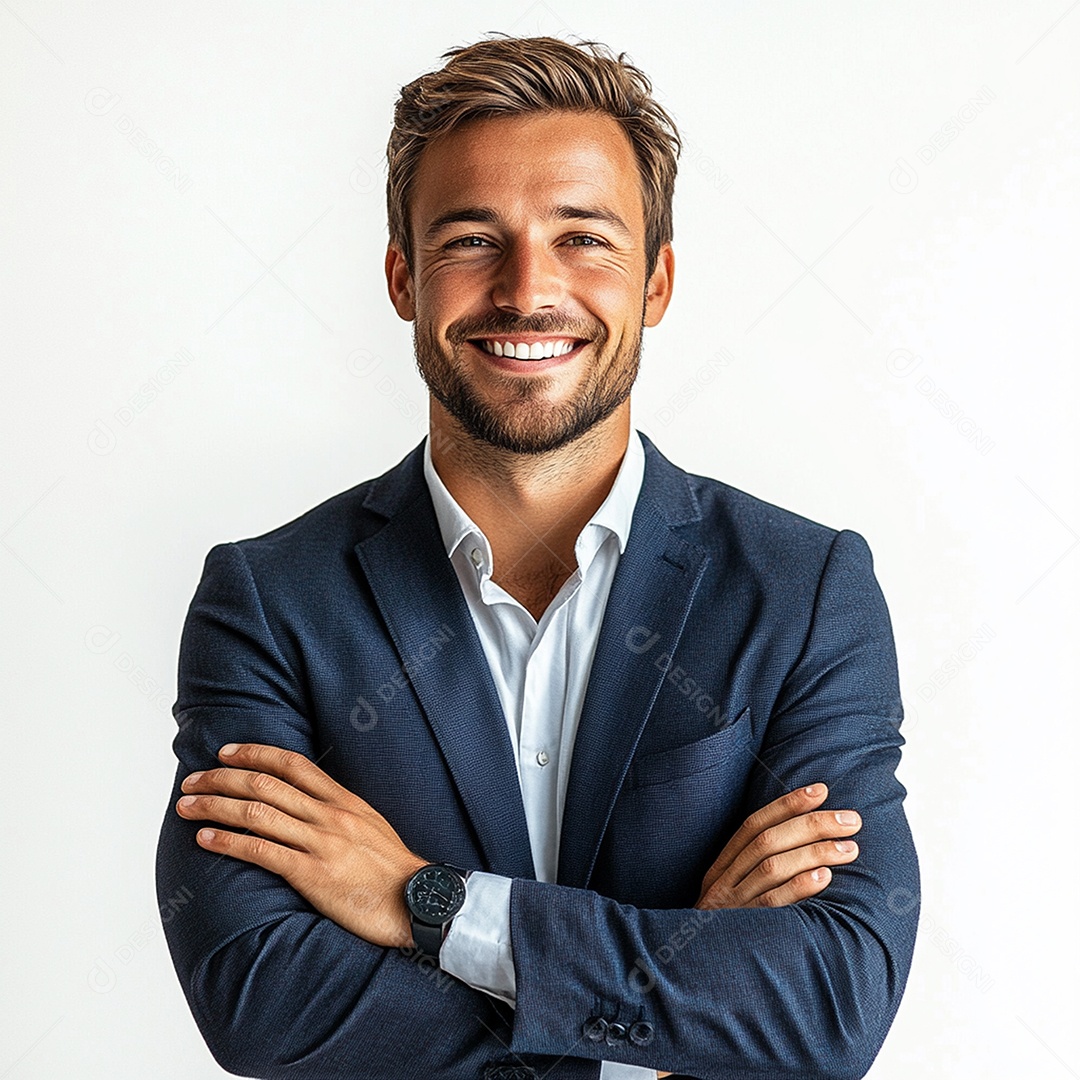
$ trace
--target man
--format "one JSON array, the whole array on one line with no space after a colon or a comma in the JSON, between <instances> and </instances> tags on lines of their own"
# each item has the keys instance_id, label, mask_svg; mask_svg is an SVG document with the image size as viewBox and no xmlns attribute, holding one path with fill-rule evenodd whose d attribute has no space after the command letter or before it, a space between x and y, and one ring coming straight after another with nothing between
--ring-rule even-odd
<instances>
[{"instance_id":1,"label":"man","mask_svg":"<svg viewBox=\"0 0 1080 1080\"><path fill-rule=\"evenodd\" d=\"M196 1020L218 1062L234 1073L272 1077L825 1077L862 1077L882 1044L905 985L916 927L918 868L895 777L901 712L890 624L865 543L674 467L628 423L644 328L659 324L672 294L671 205L678 137L641 72L600 46L502 37L448 53L447 65L403 88L389 145L387 282L396 313L414 323L416 360L430 391L430 437L387 474L344 493L269 535L212 550L185 626L180 663L176 785L161 835L157 876L163 906L184 887L192 898L165 921L170 949Z\"/></svg>"}]
</instances>

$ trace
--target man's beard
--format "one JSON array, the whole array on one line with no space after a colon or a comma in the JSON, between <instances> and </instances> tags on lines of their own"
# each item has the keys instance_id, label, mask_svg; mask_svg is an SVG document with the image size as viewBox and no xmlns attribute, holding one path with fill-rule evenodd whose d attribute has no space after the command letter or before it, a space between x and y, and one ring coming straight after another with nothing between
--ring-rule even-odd
<instances>
[{"instance_id":1,"label":"man's beard","mask_svg":"<svg viewBox=\"0 0 1080 1080\"><path fill-rule=\"evenodd\" d=\"M518 454L541 454L556 450L576 440L613 413L629 396L639 369L642 344L642 330L638 326L632 339L624 340L611 357L604 355L608 337L602 326L571 320L548 313L515 319L499 314L480 320L460 320L449 327L446 334L453 351L449 357L428 327L421 328L419 321L414 326L414 346L417 368L432 394L473 438ZM575 400L550 404L545 395L556 375L503 376L507 386L513 388L512 400L495 406L478 395L466 376L459 358L469 339L482 336L512 339L522 332L588 340L597 358Z\"/></svg>"}]
</instances>

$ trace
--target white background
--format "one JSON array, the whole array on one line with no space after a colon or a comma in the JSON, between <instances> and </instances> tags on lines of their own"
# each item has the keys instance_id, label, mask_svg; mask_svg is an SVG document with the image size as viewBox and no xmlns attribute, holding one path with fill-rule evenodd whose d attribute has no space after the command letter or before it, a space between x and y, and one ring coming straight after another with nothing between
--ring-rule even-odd
<instances>
[{"instance_id":1,"label":"white background","mask_svg":"<svg viewBox=\"0 0 1080 1080\"><path fill-rule=\"evenodd\" d=\"M396 463L425 432L425 392L412 364L410 330L389 308L382 275L385 229L382 157L397 88L437 64L440 52L494 30L588 36L625 50L649 73L688 140L676 200L677 294L662 326L648 333L634 417L672 461L869 540L894 622L908 721L903 775L924 876L924 918L906 997L873 1078L1078 1076L1075 633L1080 508L1075 470L1079 13L1064 0L1018 3L792 4L527 4L220 3L67 5L11 0L1 4L4 468L0 562L4 588L3 961L0 1077L217 1077L167 956L154 889L154 850L176 763L170 749L178 635L207 550L216 542L258 534Z\"/></svg>"}]
</instances>

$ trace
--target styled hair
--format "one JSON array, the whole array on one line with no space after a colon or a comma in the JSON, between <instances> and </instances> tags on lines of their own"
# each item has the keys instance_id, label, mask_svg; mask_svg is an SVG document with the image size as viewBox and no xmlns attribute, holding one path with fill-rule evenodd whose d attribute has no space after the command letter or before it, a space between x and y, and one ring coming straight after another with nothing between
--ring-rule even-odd
<instances>
[{"instance_id":1,"label":"styled hair","mask_svg":"<svg viewBox=\"0 0 1080 1080\"><path fill-rule=\"evenodd\" d=\"M681 141L673 119L653 98L648 76L628 61L625 52L615 56L607 46L596 42L569 43L556 38L499 36L445 52L443 68L422 76L403 87L394 109L394 122L387 148L387 205L390 242L400 247L410 268L414 265L410 224L410 194L424 148L430 142L473 119L552 111L598 112L612 116L629 136L638 164L644 205L647 273L652 272L661 245L673 239L672 201Z\"/></svg>"}]
</instances>

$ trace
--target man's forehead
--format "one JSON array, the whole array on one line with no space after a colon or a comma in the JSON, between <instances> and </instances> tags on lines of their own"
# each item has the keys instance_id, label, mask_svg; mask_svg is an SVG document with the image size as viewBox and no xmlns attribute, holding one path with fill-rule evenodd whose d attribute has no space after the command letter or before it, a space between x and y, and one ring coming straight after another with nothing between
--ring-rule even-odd
<instances>
[{"instance_id":1,"label":"man's forehead","mask_svg":"<svg viewBox=\"0 0 1080 1080\"><path fill-rule=\"evenodd\" d=\"M558 216L560 207L617 203L624 214L629 204L640 205L640 182L632 146L620 125L607 114L562 112L476 119L435 140L425 148L420 161L413 192L413 208L426 216L444 216L450 204L493 208L518 202L527 203L547 216Z\"/></svg>"}]
</instances>

